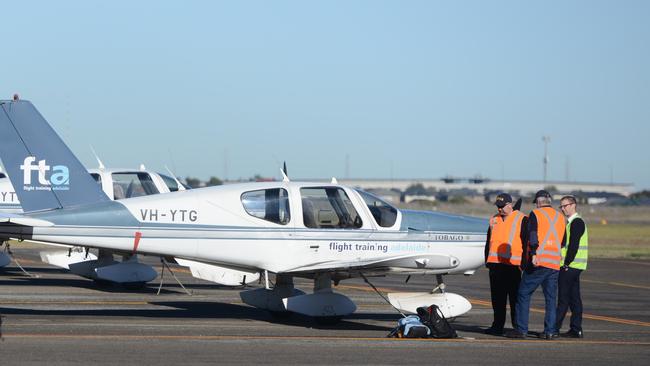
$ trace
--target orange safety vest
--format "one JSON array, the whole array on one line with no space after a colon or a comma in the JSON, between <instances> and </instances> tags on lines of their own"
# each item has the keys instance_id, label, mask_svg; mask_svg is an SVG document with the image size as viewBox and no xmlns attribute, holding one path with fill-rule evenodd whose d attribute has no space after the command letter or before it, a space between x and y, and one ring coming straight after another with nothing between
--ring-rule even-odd
<instances>
[{"instance_id":1,"label":"orange safety vest","mask_svg":"<svg viewBox=\"0 0 650 366\"><path fill-rule=\"evenodd\" d=\"M538 227L537 234L539 246L536 252L536 255L540 266L556 270L560 270L561 258L561 243L565 233L566 225L564 216L562 214L550 207L543 207L533 210L537 220Z\"/></svg>"},{"instance_id":2,"label":"orange safety vest","mask_svg":"<svg viewBox=\"0 0 650 366\"><path fill-rule=\"evenodd\" d=\"M490 221L490 239L487 263L502 263L517 266L521 264L522 254L523 250L520 233L522 221L525 215L519 211L514 211L503 220L500 216L496 215Z\"/></svg>"}]
</instances>

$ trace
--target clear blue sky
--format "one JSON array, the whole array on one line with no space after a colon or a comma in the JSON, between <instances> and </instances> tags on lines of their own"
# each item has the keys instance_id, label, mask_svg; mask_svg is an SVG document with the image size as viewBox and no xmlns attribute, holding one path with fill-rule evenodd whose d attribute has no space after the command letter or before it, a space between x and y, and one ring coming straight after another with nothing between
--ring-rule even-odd
<instances>
[{"instance_id":1,"label":"clear blue sky","mask_svg":"<svg viewBox=\"0 0 650 366\"><path fill-rule=\"evenodd\" d=\"M650 186L650 1L562 1L163 1L70 2L66 1L4 1L1 10L3 35L0 62L0 97L7 100L15 92L32 101L87 166L96 167L90 148L91 143L108 166L135 167L141 163L156 169L174 165L178 175L206 178L226 175L230 179L255 175L277 176L282 160L287 160L292 177L344 177L347 154L351 177L439 177L447 175L533 180L542 178L543 135L551 136L549 180L565 180L568 159L571 180L633 182L639 190Z\"/></svg>"}]
</instances>

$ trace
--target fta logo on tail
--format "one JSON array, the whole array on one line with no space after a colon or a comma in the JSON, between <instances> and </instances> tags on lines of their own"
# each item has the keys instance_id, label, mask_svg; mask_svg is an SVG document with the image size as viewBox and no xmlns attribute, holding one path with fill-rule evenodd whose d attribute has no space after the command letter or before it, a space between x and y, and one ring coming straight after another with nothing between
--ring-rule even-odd
<instances>
[{"instance_id":1,"label":"fta logo on tail","mask_svg":"<svg viewBox=\"0 0 650 366\"><path fill-rule=\"evenodd\" d=\"M47 165L46 160L39 160L37 164L33 164L36 160L34 156L29 156L24 159L24 163L20 167L24 174L23 182L24 186L24 190L28 191L37 190L69 190L69 167L62 165L58 165L51 167ZM34 171L38 171L38 185L32 185L32 176Z\"/></svg>"}]
</instances>

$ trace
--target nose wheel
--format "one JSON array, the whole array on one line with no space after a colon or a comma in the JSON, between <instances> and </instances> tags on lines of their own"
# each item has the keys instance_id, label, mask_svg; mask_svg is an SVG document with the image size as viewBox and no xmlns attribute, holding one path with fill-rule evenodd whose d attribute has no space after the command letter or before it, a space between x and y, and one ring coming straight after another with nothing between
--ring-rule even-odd
<instances>
[{"instance_id":1,"label":"nose wheel","mask_svg":"<svg viewBox=\"0 0 650 366\"><path fill-rule=\"evenodd\" d=\"M437 292L443 294L445 293L446 285L443 280L443 275L439 274L437 275L436 276L437 286L432 289L431 292L432 294Z\"/></svg>"}]
</instances>

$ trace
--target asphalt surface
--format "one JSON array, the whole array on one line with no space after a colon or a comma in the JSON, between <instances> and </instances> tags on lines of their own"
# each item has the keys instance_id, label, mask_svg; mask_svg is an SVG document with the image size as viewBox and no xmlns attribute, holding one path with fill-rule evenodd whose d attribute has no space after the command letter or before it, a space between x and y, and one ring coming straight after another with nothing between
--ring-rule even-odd
<instances>
[{"instance_id":1,"label":"asphalt surface","mask_svg":"<svg viewBox=\"0 0 650 366\"><path fill-rule=\"evenodd\" d=\"M0 365L135 364L143 365L198 364L482 364L554 364L572 362L583 364L647 364L650 360L650 261L612 260L592 260L582 279L585 339L580 340L566 339L546 341L530 337L523 341L482 334L492 321L487 271L481 270L471 277L445 276L448 291L458 293L470 299L474 309L452 323L462 338L454 340L406 340L385 338L400 316L361 280L343 281L336 290L352 298L358 306L357 312L335 325L319 325L310 319L297 316L279 319L242 303L237 289L224 288L192 277L183 269L175 268L176 274L193 294L189 297L167 272L161 294L156 296L158 283L136 290L112 286L99 286L92 281L74 276L56 268L40 263L37 248L13 246L18 261L37 278L24 276L14 262L0 272L0 312L3 316L3 340L0 344ZM425 291L433 286L433 277L414 277L406 285L403 277L370 279L381 290ZM540 290L535 293L530 322L531 331L541 331L543 326L543 297ZM309 292L310 282L298 280L297 285Z\"/></svg>"}]
</instances>

